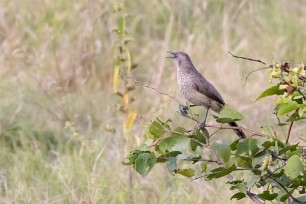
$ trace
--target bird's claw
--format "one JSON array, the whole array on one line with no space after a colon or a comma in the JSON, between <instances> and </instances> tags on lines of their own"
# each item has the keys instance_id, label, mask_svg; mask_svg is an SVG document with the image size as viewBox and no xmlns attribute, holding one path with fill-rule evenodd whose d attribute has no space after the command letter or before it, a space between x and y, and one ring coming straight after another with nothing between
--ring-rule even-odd
<instances>
[{"instance_id":1,"label":"bird's claw","mask_svg":"<svg viewBox=\"0 0 306 204\"><path fill-rule=\"evenodd\" d=\"M181 104L180 103L179 108L180 114L185 115L187 115L188 114L187 109L188 111L188 107Z\"/></svg>"},{"instance_id":2,"label":"bird's claw","mask_svg":"<svg viewBox=\"0 0 306 204\"><path fill-rule=\"evenodd\" d=\"M199 128L201 129L205 129L206 125L205 122L201 122L203 123L200 123Z\"/></svg>"}]
</instances>

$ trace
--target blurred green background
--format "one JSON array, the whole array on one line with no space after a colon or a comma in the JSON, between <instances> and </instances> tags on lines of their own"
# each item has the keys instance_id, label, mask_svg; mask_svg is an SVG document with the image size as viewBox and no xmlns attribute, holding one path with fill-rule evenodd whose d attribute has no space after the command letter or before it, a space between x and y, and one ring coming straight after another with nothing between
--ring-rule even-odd
<instances>
[{"instance_id":1,"label":"blurred green background","mask_svg":"<svg viewBox=\"0 0 306 204\"><path fill-rule=\"evenodd\" d=\"M176 102L151 90L138 85L131 95L136 99L129 107L137 112L136 121L128 131L122 127L127 117L115 108L121 98L113 94L112 82L113 69L111 52L118 36L111 30L116 27L118 15L112 10L117 1L91 0L1 0L0 5L0 147L0 203L175 203L253 203L249 200L240 201L228 201L232 193L228 191L224 180L219 181L191 180L178 176L172 177L163 165L157 165L145 179L128 167L122 165L127 152L143 142L147 124L156 117L167 118L172 117L174 124L187 127L193 124L181 117L176 112L178 108ZM306 2L302 0L290 1L259 0L255 1L197 0L190 1L182 0L155 0L145 1L124 1L124 11L130 15L127 21L127 33L135 39L130 45L133 61L139 66L132 71L132 76L143 82L184 100L178 89L174 64L165 58L167 50L188 52L201 73L217 87L228 104L245 115L243 126L259 131L262 126L269 126L278 122L273 114L273 98L267 98L259 102L254 102L255 97L269 85L268 71L255 72L243 87L245 77L250 71L263 67L260 63L245 61L233 58L226 52L229 50L236 54L262 60L271 64L274 58L280 61L290 61L293 65L304 61L306 52L306 18L305 14ZM298 139L305 130L305 123L295 123L293 140ZM226 139L231 140L235 137L231 132L222 132L214 139L224 139L223 135L230 135ZM209 123L214 123L213 119L209 117Z\"/></svg>"}]
</instances>

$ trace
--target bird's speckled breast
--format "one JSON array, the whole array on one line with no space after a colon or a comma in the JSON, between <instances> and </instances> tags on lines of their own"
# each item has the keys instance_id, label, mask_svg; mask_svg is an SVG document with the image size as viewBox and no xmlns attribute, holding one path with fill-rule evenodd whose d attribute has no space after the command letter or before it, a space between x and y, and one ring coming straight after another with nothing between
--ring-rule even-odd
<instances>
[{"instance_id":1,"label":"bird's speckled breast","mask_svg":"<svg viewBox=\"0 0 306 204\"><path fill-rule=\"evenodd\" d=\"M181 69L177 69L177 78L179 87L182 93L187 100L193 103L195 103L192 100L193 97L191 96L192 92L191 90L193 89L192 84L191 85L192 80L191 76L188 74L184 74Z\"/></svg>"}]
</instances>

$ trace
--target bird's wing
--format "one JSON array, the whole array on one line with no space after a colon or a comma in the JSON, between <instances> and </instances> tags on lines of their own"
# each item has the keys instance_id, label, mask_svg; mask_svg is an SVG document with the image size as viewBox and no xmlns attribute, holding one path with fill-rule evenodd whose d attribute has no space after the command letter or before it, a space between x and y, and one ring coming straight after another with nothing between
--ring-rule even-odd
<instances>
[{"instance_id":1,"label":"bird's wing","mask_svg":"<svg viewBox=\"0 0 306 204\"><path fill-rule=\"evenodd\" d=\"M222 104L226 104L225 103L219 92L218 92L214 86L203 77L203 79L201 76L201 80L195 80L193 84L193 88L197 91L201 93L207 97L218 102Z\"/></svg>"}]
</instances>

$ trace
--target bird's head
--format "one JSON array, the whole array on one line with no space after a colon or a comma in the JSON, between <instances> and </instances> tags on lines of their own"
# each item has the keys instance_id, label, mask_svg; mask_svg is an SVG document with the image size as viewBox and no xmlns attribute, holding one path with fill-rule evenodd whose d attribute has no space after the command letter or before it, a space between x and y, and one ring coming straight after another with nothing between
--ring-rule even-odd
<instances>
[{"instance_id":1,"label":"bird's head","mask_svg":"<svg viewBox=\"0 0 306 204\"><path fill-rule=\"evenodd\" d=\"M181 65L186 63L190 63L191 61L189 56L185 53L180 51L176 52L169 51L166 53L168 53L171 55L166 57L172 59L173 63L174 62L177 67Z\"/></svg>"}]
</instances>

